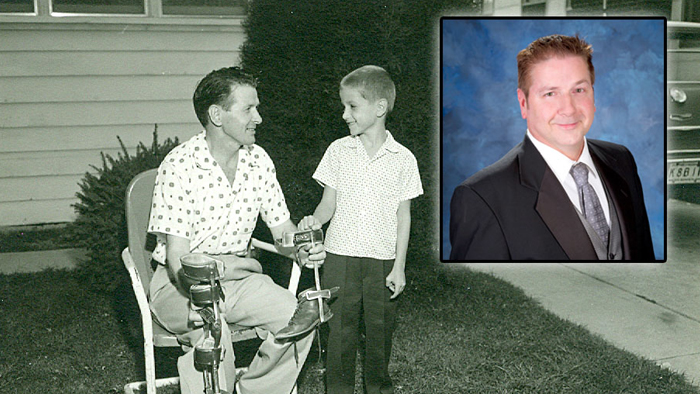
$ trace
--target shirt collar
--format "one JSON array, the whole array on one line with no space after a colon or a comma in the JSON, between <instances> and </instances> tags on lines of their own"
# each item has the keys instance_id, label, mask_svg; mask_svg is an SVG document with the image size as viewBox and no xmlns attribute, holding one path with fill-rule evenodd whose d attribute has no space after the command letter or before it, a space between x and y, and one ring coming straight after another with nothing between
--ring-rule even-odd
<instances>
[{"instance_id":1,"label":"shirt collar","mask_svg":"<svg viewBox=\"0 0 700 394\"><path fill-rule=\"evenodd\" d=\"M377 155L378 157L380 152L385 151L393 153L398 153L400 146L395 140L389 130L386 130L387 137L386 139L378 151ZM350 136L352 137L343 140L342 143L345 146L351 148L359 148L361 143L359 137L355 136Z\"/></svg>"},{"instance_id":2,"label":"shirt collar","mask_svg":"<svg viewBox=\"0 0 700 394\"><path fill-rule=\"evenodd\" d=\"M210 170L214 167L218 165L212 156L207 144L206 139L206 132L202 131L193 138L193 156L195 163L198 168L206 170Z\"/></svg>"},{"instance_id":3,"label":"shirt collar","mask_svg":"<svg viewBox=\"0 0 700 394\"><path fill-rule=\"evenodd\" d=\"M528 129L527 136L542 156L547 164L554 173L557 178L561 181L570 175L569 171L574 164L581 162L585 164L589 167L589 172L597 178L598 174L589 151L586 138L584 136L584 145L582 153L577 161L572 160L560 152L534 138Z\"/></svg>"},{"instance_id":4,"label":"shirt collar","mask_svg":"<svg viewBox=\"0 0 700 394\"><path fill-rule=\"evenodd\" d=\"M218 164L211 154L206 141L206 131L202 131L193 138L193 157L198 168L205 170L212 170L213 168L218 166ZM244 155L250 159L247 160L249 167L257 167L257 160L255 160L251 154L254 148L254 145L243 145L240 150Z\"/></svg>"}]
</instances>

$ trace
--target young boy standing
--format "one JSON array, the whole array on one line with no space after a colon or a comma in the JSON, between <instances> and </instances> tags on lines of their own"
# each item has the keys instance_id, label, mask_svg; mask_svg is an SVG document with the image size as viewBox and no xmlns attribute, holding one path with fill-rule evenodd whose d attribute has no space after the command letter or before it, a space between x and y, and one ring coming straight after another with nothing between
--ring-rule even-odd
<instances>
[{"instance_id":1,"label":"young boy standing","mask_svg":"<svg viewBox=\"0 0 700 394\"><path fill-rule=\"evenodd\" d=\"M360 322L363 317L366 340L366 356L363 368L366 393L394 393L388 370L392 339L396 317L396 299L405 287L405 263L410 230L410 200L423 193L416 160L411 152L396 141L385 127L386 118L393 108L396 93L393 81L385 70L376 66L364 66L345 76L340 83L340 96L344 111L342 115L350 130L350 135L334 141L326 151L313 176L324 188L322 199L312 215L304 218L299 225L301 229L330 222L325 241L327 255L323 273L323 287L340 287L334 307L335 318L329 321L329 336L326 367L326 388L328 394L353 393L355 380L355 362L360 333Z\"/></svg>"}]
</instances>

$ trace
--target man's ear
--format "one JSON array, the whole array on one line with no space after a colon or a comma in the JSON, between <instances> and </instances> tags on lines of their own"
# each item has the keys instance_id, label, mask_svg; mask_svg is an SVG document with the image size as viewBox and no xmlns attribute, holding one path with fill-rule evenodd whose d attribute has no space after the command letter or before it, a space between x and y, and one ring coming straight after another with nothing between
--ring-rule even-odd
<instances>
[{"instance_id":1,"label":"man's ear","mask_svg":"<svg viewBox=\"0 0 700 394\"><path fill-rule=\"evenodd\" d=\"M217 127L221 127L222 123L221 118L222 114L221 116L222 108L217 105L211 105L208 109L208 113L209 119L212 124Z\"/></svg>"},{"instance_id":2,"label":"man's ear","mask_svg":"<svg viewBox=\"0 0 700 394\"><path fill-rule=\"evenodd\" d=\"M387 114L388 108L388 101L383 98L376 101L376 115L377 117L381 117Z\"/></svg>"},{"instance_id":3,"label":"man's ear","mask_svg":"<svg viewBox=\"0 0 700 394\"><path fill-rule=\"evenodd\" d=\"M521 115L523 119L527 119L527 98L525 94L522 90L522 89L518 88L517 91L518 100L521 112Z\"/></svg>"}]
</instances>

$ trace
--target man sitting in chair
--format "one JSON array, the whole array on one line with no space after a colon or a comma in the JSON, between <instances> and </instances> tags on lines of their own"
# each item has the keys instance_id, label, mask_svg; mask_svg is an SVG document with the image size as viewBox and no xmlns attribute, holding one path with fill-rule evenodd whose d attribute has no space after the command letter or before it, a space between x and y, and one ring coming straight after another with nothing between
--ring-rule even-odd
<instances>
[{"instance_id":1,"label":"man sitting in chair","mask_svg":"<svg viewBox=\"0 0 700 394\"><path fill-rule=\"evenodd\" d=\"M298 305L305 313L295 313L297 302L295 296L263 274L260 264L254 259L236 256L245 252L260 213L275 239L281 239L284 232L293 232L298 230L292 222L270 157L255 141L255 128L263 121L258 111L257 81L236 67L213 70L198 83L193 98L195 112L205 130L173 149L159 166L153 198L148 231L157 235L158 243L153 255L159 263L150 286L151 307L156 320L171 332L181 335L193 332L201 323L201 318L190 307L188 290L191 284L182 274L180 257L189 253L203 253L213 255L225 262L222 311L227 322L263 330L268 333L248 369L235 386L238 393L288 394L293 388L314 339L310 327L318 323L319 312L318 303L302 302ZM194 368L193 351L189 351L177 361L182 393L202 393L204 388L202 373ZM229 332L225 327L222 338L225 354L221 369L224 376L220 385L231 393L234 389L235 375L234 359ZM323 245L319 244L308 250L310 263L322 263L325 257ZM302 333L293 341L276 339L274 334L284 328L288 332Z\"/></svg>"}]
</instances>

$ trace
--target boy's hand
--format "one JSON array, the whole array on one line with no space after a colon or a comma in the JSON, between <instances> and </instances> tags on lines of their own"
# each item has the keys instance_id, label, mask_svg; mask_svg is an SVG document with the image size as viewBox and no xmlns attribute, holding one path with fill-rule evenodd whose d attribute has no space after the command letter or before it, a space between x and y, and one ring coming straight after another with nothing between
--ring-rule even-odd
<instances>
[{"instance_id":1,"label":"boy's hand","mask_svg":"<svg viewBox=\"0 0 700 394\"><path fill-rule=\"evenodd\" d=\"M300 252L300 256L299 256L302 261L300 262L304 267L309 268L314 268L314 262L320 266L323 264L326 256L325 248L322 242L314 245L306 245ZM304 255L308 254L308 258Z\"/></svg>"},{"instance_id":2,"label":"boy's hand","mask_svg":"<svg viewBox=\"0 0 700 394\"><path fill-rule=\"evenodd\" d=\"M310 215L305 217L301 220L297 226L299 230L304 231L302 230L317 229L321 228L321 224L319 220L312 215Z\"/></svg>"},{"instance_id":3,"label":"boy's hand","mask_svg":"<svg viewBox=\"0 0 700 394\"><path fill-rule=\"evenodd\" d=\"M314 268L314 262L320 266L323 264L326 256L324 244L319 243L312 246L310 244L303 247L299 252L300 261L299 263L306 268ZM312 215L308 215L301 220L298 224L297 227L299 231L312 230L318 230L323 226L318 219Z\"/></svg>"},{"instance_id":4,"label":"boy's hand","mask_svg":"<svg viewBox=\"0 0 700 394\"><path fill-rule=\"evenodd\" d=\"M393 293L390 299L394 299L403 292L406 284L405 274L403 270L399 269L393 269L386 278L386 285Z\"/></svg>"}]
</instances>

